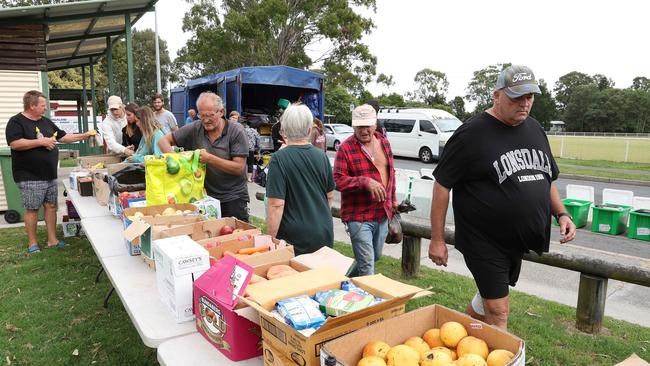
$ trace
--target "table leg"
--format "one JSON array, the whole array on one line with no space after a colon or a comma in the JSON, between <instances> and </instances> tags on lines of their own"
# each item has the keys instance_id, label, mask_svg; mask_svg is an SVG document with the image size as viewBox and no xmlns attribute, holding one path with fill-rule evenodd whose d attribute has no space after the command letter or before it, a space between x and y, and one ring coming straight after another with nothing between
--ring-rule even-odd
<instances>
[{"instance_id":1,"label":"table leg","mask_svg":"<svg viewBox=\"0 0 650 366\"><path fill-rule=\"evenodd\" d=\"M111 287L111 288L107 294L106 295L104 299L104 303L103 304L104 308L107 308L108 306L108 301L111 296L112 295L114 291L114 287Z\"/></svg>"},{"instance_id":2,"label":"table leg","mask_svg":"<svg viewBox=\"0 0 650 366\"><path fill-rule=\"evenodd\" d=\"M98 283L100 275L104 272L104 268L102 267L100 267L100 268L96 275L95 282L96 283Z\"/></svg>"}]
</instances>

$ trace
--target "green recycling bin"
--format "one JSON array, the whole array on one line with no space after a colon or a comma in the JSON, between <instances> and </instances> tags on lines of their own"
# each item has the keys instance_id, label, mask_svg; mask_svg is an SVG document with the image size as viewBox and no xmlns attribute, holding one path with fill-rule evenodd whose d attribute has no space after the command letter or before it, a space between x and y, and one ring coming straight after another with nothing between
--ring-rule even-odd
<instances>
[{"instance_id":1,"label":"green recycling bin","mask_svg":"<svg viewBox=\"0 0 650 366\"><path fill-rule=\"evenodd\" d=\"M591 231L594 232L604 233L612 235L617 235L622 233L626 230L628 217L631 207L624 205L605 204L603 205L595 205L593 208L593 214Z\"/></svg>"},{"instance_id":2,"label":"green recycling bin","mask_svg":"<svg viewBox=\"0 0 650 366\"><path fill-rule=\"evenodd\" d=\"M12 168L11 151L10 147L0 148L0 167L2 174L4 189L7 205L7 210L4 214L4 218L7 223L17 223L23 221L24 215L24 209L22 205L20 192L13 178ZM43 220L44 216L43 209L41 208L38 214L38 219Z\"/></svg>"},{"instance_id":3,"label":"green recycling bin","mask_svg":"<svg viewBox=\"0 0 650 366\"><path fill-rule=\"evenodd\" d=\"M562 201L566 209L569 214L573 219L573 221L577 228L581 228L586 226L589 212L592 202L583 200L571 199L562 199ZM554 219L554 224L559 225L556 219Z\"/></svg>"},{"instance_id":4,"label":"green recycling bin","mask_svg":"<svg viewBox=\"0 0 650 366\"><path fill-rule=\"evenodd\" d=\"M634 211L630 212L630 220L628 232L628 236L629 238L647 241L650 241L650 209L639 209Z\"/></svg>"}]
</instances>

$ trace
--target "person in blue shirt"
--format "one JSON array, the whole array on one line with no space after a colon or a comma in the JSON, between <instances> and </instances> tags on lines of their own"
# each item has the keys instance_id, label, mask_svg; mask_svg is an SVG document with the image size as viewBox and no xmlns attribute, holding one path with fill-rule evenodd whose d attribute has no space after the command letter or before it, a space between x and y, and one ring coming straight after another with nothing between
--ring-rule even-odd
<instances>
[{"instance_id":1,"label":"person in blue shirt","mask_svg":"<svg viewBox=\"0 0 650 366\"><path fill-rule=\"evenodd\" d=\"M185 125L189 124L198 119L195 109L189 109L188 112L188 116L185 121Z\"/></svg>"},{"instance_id":2,"label":"person in blue shirt","mask_svg":"<svg viewBox=\"0 0 650 366\"><path fill-rule=\"evenodd\" d=\"M134 154L125 160L128 162L144 162L144 156L149 155L161 155L162 153L158 145L158 141L165 135L163 128L160 122L155 119L153 112L148 106L144 106L136 110L135 115L136 119L136 123L142 134L142 138L138 147Z\"/></svg>"}]
</instances>

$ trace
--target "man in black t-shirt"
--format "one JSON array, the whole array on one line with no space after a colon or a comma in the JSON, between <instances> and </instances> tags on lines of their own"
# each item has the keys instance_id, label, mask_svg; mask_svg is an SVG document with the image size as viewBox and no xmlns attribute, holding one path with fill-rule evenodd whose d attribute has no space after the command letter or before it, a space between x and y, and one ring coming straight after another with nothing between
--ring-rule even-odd
<instances>
[{"instance_id":1,"label":"man in black t-shirt","mask_svg":"<svg viewBox=\"0 0 650 366\"><path fill-rule=\"evenodd\" d=\"M28 240L28 253L35 253L40 251L36 236L38 210L44 205L45 219L48 236L47 247L60 247L65 244L56 238L56 214L58 193L57 186L57 180L58 150L56 146L57 141L64 143L72 143L86 139L97 134L93 129L85 133L71 134L59 129L50 119L43 117L46 107L46 99L41 92L33 90L26 93L23 97L24 111L10 118L6 128L6 140L11 149L13 177L21 193L22 204L25 209L24 219Z\"/></svg>"},{"instance_id":2,"label":"man in black t-shirt","mask_svg":"<svg viewBox=\"0 0 650 366\"><path fill-rule=\"evenodd\" d=\"M523 254L531 250L540 254L549 250L551 214L558 218L562 244L574 239L576 228L562 203L554 182L559 173L546 136L538 121L528 116L536 94L541 94L532 70L524 66L509 66L499 75L493 96L494 102L492 107L460 126L447 143L434 174L436 181L434 186L431 219L432 230L429 257L437 265L447 265L448 254L444 239L444 228L450 189L454 191L453 205L455 221L455 247L463 254L466 264L472 273L479 291L467 308L467 313L473 317L507 329L509 286L514 286L518 280Z\"/></svg>"}]
</instances>

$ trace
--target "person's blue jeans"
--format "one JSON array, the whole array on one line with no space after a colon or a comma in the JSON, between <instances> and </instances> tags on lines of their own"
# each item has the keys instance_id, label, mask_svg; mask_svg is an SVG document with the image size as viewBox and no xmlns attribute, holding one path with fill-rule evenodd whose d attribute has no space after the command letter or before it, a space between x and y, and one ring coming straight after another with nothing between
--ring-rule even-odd
<instances>
[{"instance_id":1,"label":"person's blue jeans","mask_svg":"<svg viewBox=\"0 0 650 366\"><path fill-rule=\"evenodd\" d=\"M388 219L378 222L365 222L351 221L347 223L347 228L351 241L355 257L355 265L350 273L350 277L370 275L374 274L374 263L381 258L383 247L388 231Z\"/></svg>"}]
</instances>

